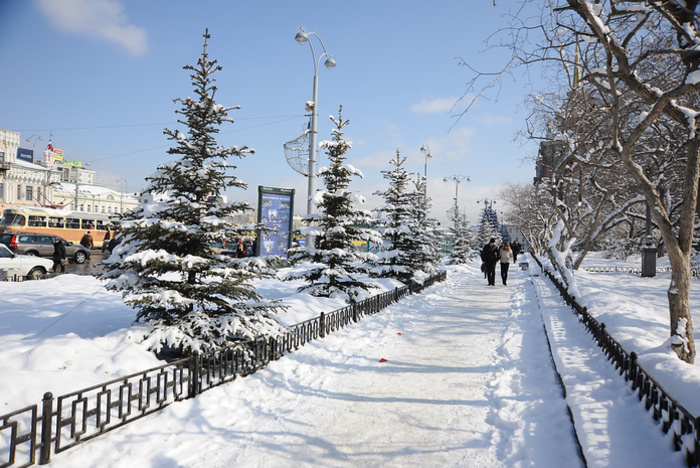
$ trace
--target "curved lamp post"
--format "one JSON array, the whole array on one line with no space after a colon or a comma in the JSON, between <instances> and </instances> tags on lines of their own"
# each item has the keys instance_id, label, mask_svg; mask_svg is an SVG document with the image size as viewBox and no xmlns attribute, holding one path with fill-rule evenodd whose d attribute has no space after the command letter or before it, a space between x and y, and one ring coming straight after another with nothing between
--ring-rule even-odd
<instances>
[{"instance_id":1,"label":"curved lamp post","mask_svg":"<svg viewBox=\"0 0 700 468\"><path fill-rule=\"evenodd\" d=\"M33 135L25 139L27 140L25 141L30 142L33 138L33 149L32 158L34 161L35 153L36 141L43 141L43 137L42 137L38 135Z\"/></svg>"},{"instance_id":2,"label":"curved lamp post","mask_svg":"<svg viewBox=\"0 0 700 468\"><path fill-rule=\"evenodd\" d=\"M455 196L454 198L455 202L454 207L455 211L455 215L458 215L458 196L459 184L464 180L470 183L471 179L469 176L465 176L460 174L455 174L448 177L443 178L443 182L454 181L455 185Z\"/></svg>"},{"instance_id":3,"label":"curved lamp post","mask_svg":"<svg viewBox=\"0 0 700 468\"><path fill-rule=\"evenodd\" d=\"M123 178L118 178L120 179L116 179L116 182L120 183L120 190L121 188L120 195L120 214L123 213L123 199L125 188L128 182L127 180Z\"/></svg>"},{"instance_id":4,"label":"curved lamp post","mask_svg":"<svg viewBox=\"0 0 700 468\"><path fill-rule=\"evenodd\" d=\"M315 32L306 32L302 26L295 37L295 41L300 44L308 43L311 51L314 67L313 92L313 100L309 105L311 108L311 131L309 147L308 186L307 215L313 213L313 195L315 188L316 154L317 128L318 106L317 107L318 84L318 69L322 59L327 57L323 65L329 69L333 69L336 65L336 63L326 49L320 37ZM323 53L317 58L309 36L315 36L323 49Z\"/></svg>"},{"instance_id":5,"label":"curved lamp post","mask_svg":"<svg viewBox=\"0 0 700 468\"><path fill-rule=\"evenodd\" d=\"M427 181L428 167L428 159L430 159L433 157L428 146L424 144L424 145L421 146L420 151L424 153L425 159L425 167L424 174L425 180L424 193L424 197L427 198L427 187L428 179Z\"/></svg>"}]
</instances>

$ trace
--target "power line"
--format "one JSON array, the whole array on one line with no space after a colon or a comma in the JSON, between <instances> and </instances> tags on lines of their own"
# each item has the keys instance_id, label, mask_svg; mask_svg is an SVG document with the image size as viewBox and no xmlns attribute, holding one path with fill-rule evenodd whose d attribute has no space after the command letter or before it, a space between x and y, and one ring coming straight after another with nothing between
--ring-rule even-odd
<instances>
[{"instance_id":1,"label":"power line","mask_svg":"<svg viewBox=\"0 0 700 468\"><path fill-rule=\"evenodd\" d=\"M221 132L220 135L224 135L244 131L251 129L269 125L272 125L304 117L306 119L306 115L296 115L292 116L287 116L281 120L278 120L273 122L269 122L233 130L226 132ZM118 158L131 155L170 147L168 144L154 147L119 154L96 159L91 159L87 162L93 163L95 162ZM248 120L269 118L267 117L260 117L258 118L249 118ZM150 125L157 125L155 124L147 124Z\"/></svg>"},{"instance_id":2,"label":"power line","mask_svg":"<svg viewBox=\"0 0 700 468\"><path fill-rule=\"evenodd\" d=\"M85 127L50 128L48 129L21 129L17 131L21 133L36 132L63 131L90 130L121 128L146 127L149 126L172 125L180 123L178 122L161 122L159 123L150 123L132 124L112 125ZM251 120L274 119L286 119L285 120L302 117L305 115L296 114L298 115L276 116L246 117L237 118L233 120Z\"/></svg>"}]
</instances>

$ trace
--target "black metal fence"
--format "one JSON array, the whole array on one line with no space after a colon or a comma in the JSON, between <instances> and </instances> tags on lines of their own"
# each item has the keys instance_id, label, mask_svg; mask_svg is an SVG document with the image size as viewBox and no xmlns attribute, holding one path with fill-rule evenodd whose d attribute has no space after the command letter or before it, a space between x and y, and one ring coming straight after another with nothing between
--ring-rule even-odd
<instances>
[{"instance_id":1,"label":"black metal fence","mask_svg":"<svg viewBox=\"0 0 700 468\"><path fill-rule=\"evenodd\" d=\"M426 280L423 284L414 284L392 290L292 326L284 335L274 338L246 341L224 351L199 354L63 395L56 398L50 393L45 393L42 402L0 416L0 467L27 467L36 463L49 464L52 453L56 454L162 409L174 402L193 397L211 388L250 374L311 341L318 339L358 321L364 316L374 314L405 297L446 279L446 272L442 271Z\"/></svg>"},{"instance_id":2,"label":"black metal fence","mask_svg":"<svg viewBox=\"0 0 700 468\"><path fill-rule=\"evenodd\" d=\"M587 308L580 305L573 296L568 293L567 288L549 269L543 266L541 262L536 256L532 255L545 275L552 281L565 301L592 335L600 348L619 372L631 385L632 390L636 392L640 401L644 401L646 409L656 421L660 423L662 431L667 434L671 431L675 450L683 451L688 467L700 467L700 426L696 417L683 407L637 360L637 354L633 352L628 352L606 329L605 323L599 322L596 318L589 314Z\"/></svg>"},{"instance_id":3,"label":"black metal fence","mask_svg":"<svg viewBox=\"0 0 700 468\"><path fill-rule=\"evenodd\" d=\"M638 275L642 274L641 268L623 267L584 267L580 269L588 272L601 273L628 273ZM691 271L691 278L700 278L700 269L692 268ZM662 273L671 272L671 267L662 267L656 269L656 273Z\"/></svg>"}]
</instances>

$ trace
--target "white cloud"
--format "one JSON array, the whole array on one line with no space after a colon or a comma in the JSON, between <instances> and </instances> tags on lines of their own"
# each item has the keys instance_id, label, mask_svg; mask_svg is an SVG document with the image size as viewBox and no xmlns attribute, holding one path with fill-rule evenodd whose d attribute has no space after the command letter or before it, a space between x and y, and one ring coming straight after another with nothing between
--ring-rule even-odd
<instances>
[{"instance_id":1,"label":"white cloud","mask_svg":"<svg viewBox=\"0 0 700 468\"><path fill-rule=\"evenodd\" d=\"M460 98L454 97L450 97L448 98L422 99L420 102L411 106L410 110L412 114L426 115L438 113L449 113Z\"/></svg>"},{"instance_id":2,"label":"white cloud","mask_svg":"<svg viewBox=\"0 0 700 468\"><path fill-rule=\"evenodd\" d=\"M124 6L120 0L36 0L40 10L44 13L58 30L99 39L114 43L124 48L131 54L137 56L145 55L148 48L146 29L131 24L124 11Z\"/></svg>"}]
</instances>

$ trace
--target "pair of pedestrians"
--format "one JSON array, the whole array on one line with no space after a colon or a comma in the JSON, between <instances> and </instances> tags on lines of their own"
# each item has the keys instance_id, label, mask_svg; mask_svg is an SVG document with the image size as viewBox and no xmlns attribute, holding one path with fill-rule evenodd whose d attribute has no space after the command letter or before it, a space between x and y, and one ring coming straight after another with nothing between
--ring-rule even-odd
<instances>
[{"instance_id":1,"label":"pair of pedestrians","mask_svg":"<svg viewBox=\"0 0 700 468\"><path fill-rule=\"evenodd\" d=\"M503 285L507 285L507 279L510 262L513 257L513 253L509 244L505 242L499 247L497 246L494 238L491 238L488 244L483 247L481 251L481 257L486 277L490 286L495 286L495 274L496 264L500 262L501 270L501 276Z\"/></svg>"}]
</instances>

